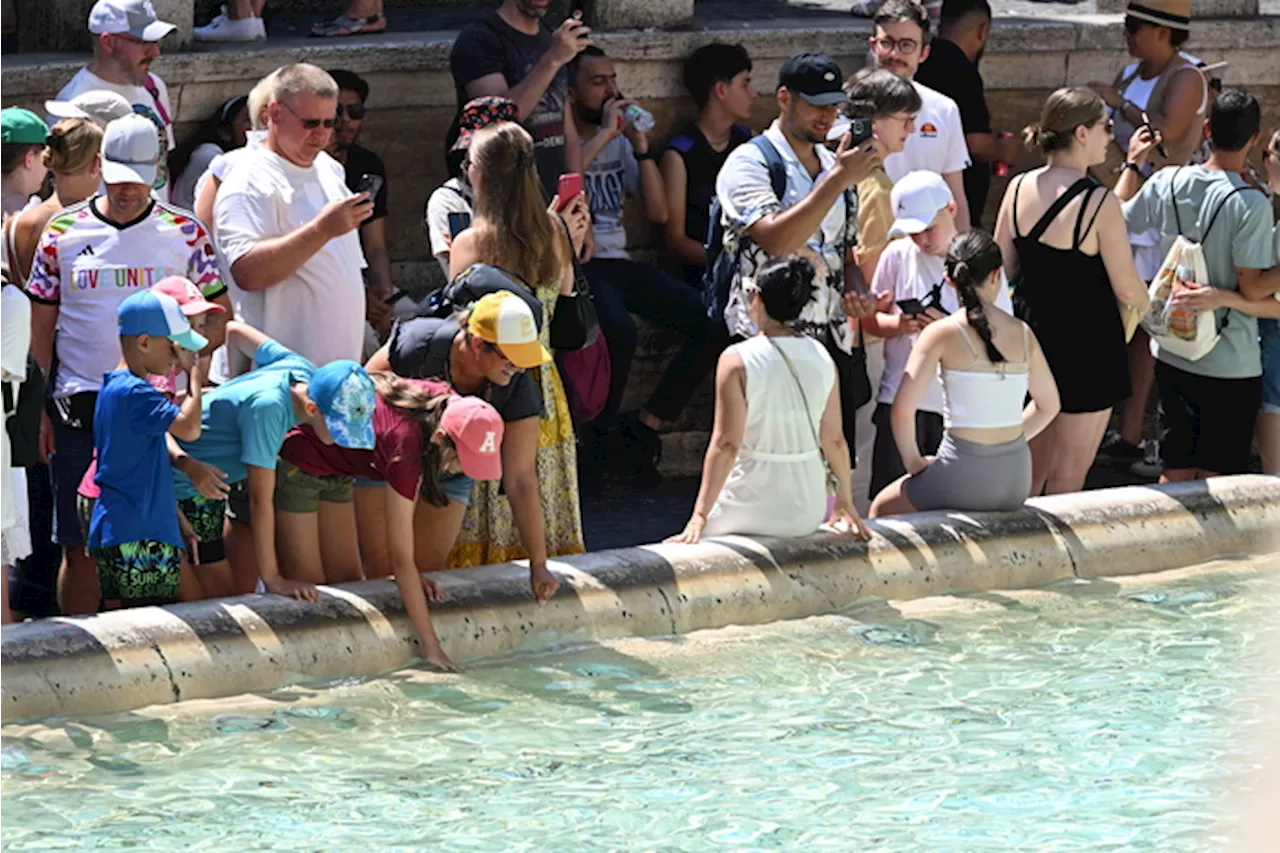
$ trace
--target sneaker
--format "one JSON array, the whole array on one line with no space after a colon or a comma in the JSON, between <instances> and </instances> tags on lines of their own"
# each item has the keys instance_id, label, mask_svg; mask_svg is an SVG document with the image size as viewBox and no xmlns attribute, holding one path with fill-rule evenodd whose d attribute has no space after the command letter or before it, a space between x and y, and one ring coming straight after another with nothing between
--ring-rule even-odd
<instances>
[{"instance_id":1,"label":"sneaker","mask_svg":"<svg viewBox=\"0 0 1280 853\"><path fill-rule=\"evenodd\" d=\"M1134 462L1142 459L1144 454L1142 448L1129 442L1121 437L1118 433L1111 433L1099 448L1097 455L1100 459L1105 459L1120 462Z\"/></svg>"},{"instance_id":2,"label":"sneaker","mask_svg":"<svg viewBox=\"0 0 1280 853\"><path fill-rule=\"evenodd\" d=\"M1152 439L1144 442L1144 453L1142 458L1132 463L1130 467L1130 472L1138 477L1157 478L1164 472L1164 465L1161 457L1159 440Z\"/></svg>"},{"instance_id":3,"label":"sneaker","mask_svg":"<svg viewBox=\"0 0 1280 853\"><path fill-rule=\"evenodd\" d=\"M266 36L264 23L261 18L253 17L235 20L219 14L208 26L194 28L193 33L194 40L202 42L243 42L265 40Z\"/></svg>"}]
</instances>

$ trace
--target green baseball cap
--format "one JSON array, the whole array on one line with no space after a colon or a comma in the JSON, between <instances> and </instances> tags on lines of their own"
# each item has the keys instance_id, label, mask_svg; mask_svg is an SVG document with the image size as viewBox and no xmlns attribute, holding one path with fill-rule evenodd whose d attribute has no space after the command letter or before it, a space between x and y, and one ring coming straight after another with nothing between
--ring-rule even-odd
<instances>
[{"instance_id":1,"label":"green baseball cap","mask_svg":"<svg viewBox=\"0 0 1280 853\"><path fill-rule=\"evenodd\" d=\"M41 118L31 111L16 106L0 110L0 142L7 144L45 144L49 132L48 127Z\"/></svg>"}]
</instances>

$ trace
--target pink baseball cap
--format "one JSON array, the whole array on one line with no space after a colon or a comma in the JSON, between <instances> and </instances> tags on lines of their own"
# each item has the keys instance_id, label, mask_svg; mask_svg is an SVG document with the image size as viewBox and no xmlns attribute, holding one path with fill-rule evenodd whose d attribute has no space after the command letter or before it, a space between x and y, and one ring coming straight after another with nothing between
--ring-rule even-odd
<instances>
[{"instance_id":1,"label":"pink baseball cap","mask_svg":"<svg viewBox=\"0 0 1280 853\"><path fill-rule=\"evenodd\" d=\"M502 477L501 448L505 424L494 408L488 402L476 397L454 397L450 399L441 420L441 426L454 443L464 475L476 480L496 480Z\"/></svg>"},{"instance_id":2,"label":"pink baseball cap","mask_svg":"<svg viewBox=\"0 0 1280 853\"><path fill-rule=\"evenodd\" d=\"M168 276L157 283L150 289L170 296L177 301L183 314L188 317L210 312L222 313L226 310L221 306L205 300L200 290L189 280L180 276Z\"/></svg>"}]
</instances>

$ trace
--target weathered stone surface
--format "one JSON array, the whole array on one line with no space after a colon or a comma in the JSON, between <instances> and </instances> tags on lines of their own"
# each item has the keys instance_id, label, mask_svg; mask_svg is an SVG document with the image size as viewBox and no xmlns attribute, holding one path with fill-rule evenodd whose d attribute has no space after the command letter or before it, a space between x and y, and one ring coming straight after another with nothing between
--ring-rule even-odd
<instances>
[{"instance_id":1,"label":"weathered stone surface","mask_svg":"<svg viewBox=\"0 0 1280 853\"><path fill-rule=\"evenodd\" d=\"M24 52L45 51L85 51L91 49L91 36L87 30L88 17L95 0L57 0L53 2L40 2L36 0L16 0L14 10L22 25L17 28L19 49ZM192 35L194 6L192 0L152 0L158 19L174 24L178 29L162 41L162 48L170 50L185 49L192 43Z\"/></svg>"},{"instance_id":2,"label":"weathered stone surface","mask_svg":"<svg viewBox=\"0 0 1280 853\"><path fill-rule=\"evenodd\" d=\"M432 611L443 646L459 660L600 638L678 634L733 624L755 624L834 611L867 598L903 600L954 592L1033 587L1071 578L1130 574L1180 568L1222 557L1274 552L1280 529L1280 480L1250 475L1161 487L1132 487L1033 500L1021 511L1009 513L929 513L871 522L875 537L869 544L826 533L791 541L729 537L692 546L657 545L602 552L552 561L562 589L546 606L536 607L528 598L527 570L511 563L439 574L447 598ZM305 604L273 596L253 596L5 626L0 634L4 677L0 689L0 717L5 723L42 717L124 711L149 705L272 690L299 676L371 675L405 665L418 653L415 639L393 580L321 588L321 604Z\"/></svg>"},{"instance_id":3,"label":"weathered stone surface","mask_svg":"<svg viewBox=\"0 0 1280 853\"><path fill-rule=\"evenodd\" d=\"M587 17L593 26L602 29L661 28L671 28L690 27L693 22L694 0L590 0L586 5Z\"/></svg>"}]
</instances>

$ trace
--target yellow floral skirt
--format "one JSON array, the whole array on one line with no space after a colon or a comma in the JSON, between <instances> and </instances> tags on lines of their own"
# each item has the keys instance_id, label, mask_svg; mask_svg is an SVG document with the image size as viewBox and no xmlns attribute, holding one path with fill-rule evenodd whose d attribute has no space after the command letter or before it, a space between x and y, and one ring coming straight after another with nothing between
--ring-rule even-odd
<instances>
[{"instance_id":1,"label":"yellow floral skirt","mask_svg":"<svg viewBox=\"0 0 1280 853\"><path fill-rule=\"evenodd\" d=\"M536 460L536 467L543 510L547 551L550 557L582 553L585 549L582 529L576 465L576 444L569 407L556 366L553 361L538 370L544 401ZM510 503L500 492L499 481L476 482L460 532L448 560L450 569L498 563L527 558L529 554L522 546Z\"/></svg>"}]
</instances>

